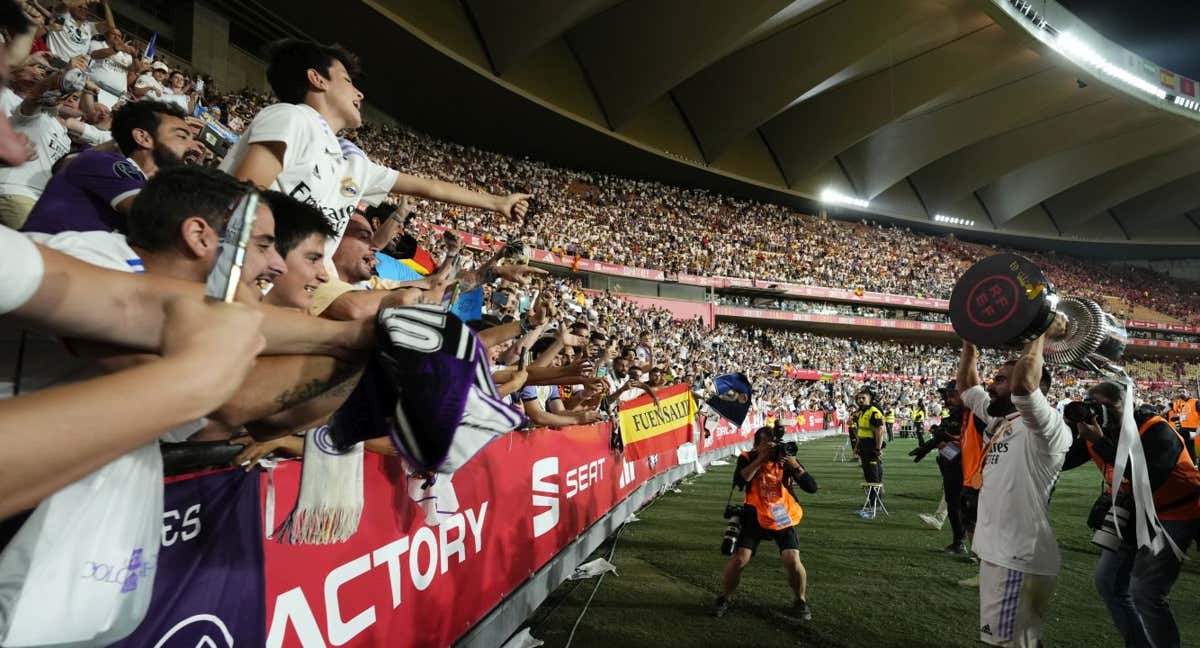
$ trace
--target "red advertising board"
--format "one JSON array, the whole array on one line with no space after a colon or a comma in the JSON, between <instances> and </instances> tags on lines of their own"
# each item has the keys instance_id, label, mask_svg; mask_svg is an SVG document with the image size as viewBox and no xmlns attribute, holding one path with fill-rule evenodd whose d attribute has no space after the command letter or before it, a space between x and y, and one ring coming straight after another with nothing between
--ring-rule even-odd
<instances>
[{"instance_id":1,"label":"red advertising board","mask_svg":"<svg viewBox=\"0 0 1200 648\"><path fill-rule=\"evenodd\" d=\"M698 450L700 455L751 441L755 430L765 424L768 417L773 418L775 416L756 413L751 413L739 428L724 418L719 420L709 435L700 440ZM838 427L838 422L834 415L826 422L825 413L820 411L808 411L795 414L784 414L782 420L786 433L814 433Z\"/></svg>"},{"instance_id":2,"label":"red advertising board","mask_svg":"<svg viewBox=\"0 0 1200 648\"><path fill-rule=\"evenodd\" d=\"M1200 333L1200 329L1196 327L1183 324L1175 324L1132 319L1126 321L1126 327L1131 328L1185 333Z\"/></svg>"},{"instance_id":3,"label":"red advertising board","mask_svg":"<svg viewBox=\"0 0 1200 648\"><path fill-rule=\"evenodd\" d=\"M365 504L359 530L347 543L298 547L265 540L268 646L447 646L469 629L533 573L648 478L676 464L674 452L625 464L609 447L610 427L603 425L513 433L493 442L460 471L439 477L452 486L457 505L432 527L409 493L410 485L399 459L366 453L364 486ZM274 470L275 519L267 522L274 529L292 507L298 492L301 463L289 461Z\"/></svg>"}]
</instances>

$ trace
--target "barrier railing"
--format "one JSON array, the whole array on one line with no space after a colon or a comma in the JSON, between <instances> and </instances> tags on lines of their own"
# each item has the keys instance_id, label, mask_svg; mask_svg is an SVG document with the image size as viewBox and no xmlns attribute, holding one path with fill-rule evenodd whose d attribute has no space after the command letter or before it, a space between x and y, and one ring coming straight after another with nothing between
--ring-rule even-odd
<instances>
[{"instance_id":1,"label":"barrier railing","mask_svg":"<svg viewBox=\"0 0 1200 648\"><path fill-rule=\"evenodd\" d=\"M672 451L630 461L610 448L611 424L512 433L490 444L460 470L423 489L425 479L409 477L401 459L366 453L363 468L364 507L357 533L344 543L327 545L289 545L265 538L264 529L276 529L292 508L300 488L302 461L285 461L268 471L219 470L167 479L161 550L154 571L155 586L150 610L138 631L118 645L162 647L205 645L326 646L448 646L461 639L486 617L493 619L509 597L560 556L565 549L651 481L661 487L692 473L697 465L745 447L764 415L753 415L739 430L723 422L707 439L700 435ZM790 434L814 436L828 420L817 411L783 420ZM489 641L501 642L516 627L492 621L487 627Z\"/></svg>"}]
</instances>

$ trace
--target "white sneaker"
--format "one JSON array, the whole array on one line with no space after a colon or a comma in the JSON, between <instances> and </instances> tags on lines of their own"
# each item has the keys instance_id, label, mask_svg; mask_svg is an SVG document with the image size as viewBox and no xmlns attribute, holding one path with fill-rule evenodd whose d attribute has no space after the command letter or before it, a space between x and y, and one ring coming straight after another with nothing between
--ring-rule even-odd
<instances>
[{"instance_id":1,"label":"white sneaker","mask_svg":"<svg viewBox=\"0 0 1200 648\"><path fill-rule=\"evenodd\" d=\"M980 584L979 574L974 575L974 576L958 581L958 585L965 588L978 588Z\"/></svg>"},{"instance_id":2,"label":"white sneaker","mask_svg":"<svg viewBox=\"0 0 1200 648\"><path fill-rule=\"evenodd\" d=\"M933 530L941 530L943 526L944 522L938 520L935 516L926 514L917 514L924 526Z\"/></svg>"}]
</instances>

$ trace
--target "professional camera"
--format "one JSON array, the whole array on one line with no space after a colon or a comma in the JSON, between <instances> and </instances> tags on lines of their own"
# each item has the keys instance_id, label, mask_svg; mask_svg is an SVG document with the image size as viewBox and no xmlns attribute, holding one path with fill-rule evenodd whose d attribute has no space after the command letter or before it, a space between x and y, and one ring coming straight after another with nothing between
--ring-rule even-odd
<instances>
[{"instance_id":1,"label":"professional camera","mask_svg":"<svg viewBox=\"0 0 1200 648\"><path fill-rule=\"evenodd\" d=\"M777 422L774 431L774 440L777 445L774 450L773 461L780 461L789 456L796 456L798 452L798 444L793 441L784 441L785 428Z\"/></svg>"},{"instance_id":2,"label":"professional camera","mask_svg":"<svg viewBox=\"0 0 1200 648\"><path fill-rule=\"evenodd\" d=\"M961 420L957 417L946 417L941 423L930 428L931 438L923 444L907 453L914 458L914 462L919 462L942 443L948 442L960 434Z\"/></svg>"},{"instance_id":3,"label":"professional camera","mask_svg":"<svg viewBox=\"0 0 1200 648\"><path fill-rule=\"evenodd\" d=\"M1109 415L1108 408L1092 399L1086 399L1082 401L1072 401L1063 408L1063 417L1066 423L1072 426L1088 421L1094 416L1101 429L1107 427Z\"/></svg>"},{"instance_id":4,"label":"professional camera","mask_svg":"<svg viewBox=\"0 0 1200 648\"><path fill-rule=\"evenodd\" d=\"M1126 493L1118 493L1115 503L1109 493L1103 493L1094 504L1088 518L1088 527L1095 529L1091 542L1104 549L1116 551L1124 547L1128 548L1133 546L1134 530L1132 525L1135 506L1131 496ZM1116 534L1119 524L1121 535ZM1116 518L1114 523L1114 513Z\"/></svg>"},{"instance_id":5,"label":"professional camera","mask_svg":"<svg viewBox=\"0 0 1200 648\"><path fill-rule=\"evenodd\" d=\"M737 539L740 534L741 526L741 518L743 511L743 505L727 505L725 509L724 516L728 522L724 532L720 548L721 554L727 556L733 555Z\"/></svg>"}]
</instances>

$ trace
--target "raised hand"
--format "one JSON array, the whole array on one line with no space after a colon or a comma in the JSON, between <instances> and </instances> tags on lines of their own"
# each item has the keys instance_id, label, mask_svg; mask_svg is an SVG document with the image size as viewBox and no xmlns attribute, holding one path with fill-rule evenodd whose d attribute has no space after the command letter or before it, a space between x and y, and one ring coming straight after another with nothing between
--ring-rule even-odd
<instances>
[{"instance_id":1,"label":"raised hand","mask_svg":"<svg viewBox=\"0 0 1200 648\"><path fill-rule=\"evenodd\" d=\"M508 217L524 218L529 206L529 200L532 196L529 194L515 193L499 199L499 204L496 210Z\"/></svg>"}]
</instances>

